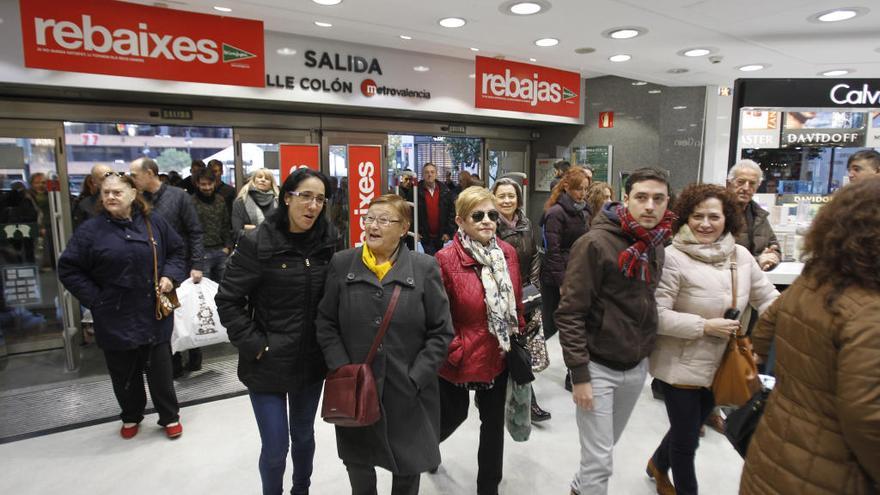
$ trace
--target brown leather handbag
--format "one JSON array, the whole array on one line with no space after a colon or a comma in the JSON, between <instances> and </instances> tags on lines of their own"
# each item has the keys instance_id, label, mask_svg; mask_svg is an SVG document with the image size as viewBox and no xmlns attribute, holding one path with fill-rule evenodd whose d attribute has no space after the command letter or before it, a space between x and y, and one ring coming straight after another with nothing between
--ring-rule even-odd
<instances>
[{"instance_id":1,"label":"brown leather handbag","mask_svg":"<svg viewBox=\"0 0 880 495\"><path fill-rule=\"evenodd\" d=\"M144 218L152 250L153 258L154 287L156 295L156 302L155 317L158 320L171 316L176 308L180 307L180 303L175 288L167 293L162 293L159 286L157 246L149 219L145 215Z\"/></svg>"},{"instance_id":2,"label":"brown leather handbag","mask_svg":"<svg viewBox=\"0 0 880 495\"><path fill-rule=\"evenodd\" d=\"M758 390L762 389L753 352L750 338L743 334L736 333L731 335L726 349L715 375L712 385L712 390L716 405L726 405L739 407L747 403ZM736 249L731 256L730 265L733 296L732 308L737 308L737 274Z\"/></svg>"},{"instance_id":3,"label":"brown leather handbag","mask_svg":"<svg viewBox=\"0 0 880 495\"><path fill-rule=\"evenodd\" d=\"M338 426L351 427L360 427L372 425L380 419L381 413L376 385L371 366L379 346L389 325L401 291L400 285L395 285L391 299L373 343L364 363L357 363L345 365L332 372L326 377L321 415L324 421Z\"/></svg>"}]
</instances>

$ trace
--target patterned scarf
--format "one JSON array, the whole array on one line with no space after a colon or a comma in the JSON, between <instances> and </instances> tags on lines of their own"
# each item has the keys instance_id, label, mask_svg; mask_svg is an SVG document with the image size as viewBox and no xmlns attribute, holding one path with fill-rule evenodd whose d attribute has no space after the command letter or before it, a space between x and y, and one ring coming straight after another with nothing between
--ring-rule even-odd
<instances>
[{"instance_id":1,"label":"patterned scarf","mask_svg":"<svg viewBox=\"0 0 880 495\"><path fill-rule=\"evenodd\" d=\"M615 211L620 221L620 225L624 233L635 242L626 249L620 252L618 258L618 266L626 278L638 278L647 283L651 282L648 257L650 251L662 246L672 236L671 227L676 215L667 209L662 219L652 230L648 231L638 223L623 205L618 205Z\"/></svg>"},{"instance_id":2,"label":"patterned scarf","mask_svg":"<svg viewBox=\"0 0 880 495\"><path fill-rule=\"evenodd\" d=\"M497 243L494 236L486 246L473 240L459 228L458 233L459 239L464 249L477 263L481 265L480 274L481 281L484 288L484 296L487 313L488 331L498 339L500 347L505 351L510 351L510 334L518 333L518 320L516 312L515 295L504 253Z\"/></svg>"}]
</instances>

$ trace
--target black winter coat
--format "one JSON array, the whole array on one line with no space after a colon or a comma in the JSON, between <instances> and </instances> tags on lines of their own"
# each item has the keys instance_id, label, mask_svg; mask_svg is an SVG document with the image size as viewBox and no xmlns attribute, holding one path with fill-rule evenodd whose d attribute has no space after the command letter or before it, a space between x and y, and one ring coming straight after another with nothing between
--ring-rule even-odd
<instances>
[{"instance_id":1,"label":"black winter coat","mask_svg":"<svg viewBox=\"0 0 880 495\"><path fill-rule=\"evenodd\" d=\"M454 235L458 228L455 222L455 208L453 195L444 183L437 181L435 192L439 192L440 196L439 200L440 218L440 238L444 234L448 235L450 238ZM419 183L418 190L419 235L426 239L430 238L425 195L427 194L425 186Z\"/></svg>"},{"instance_id":2,"label":"black winter coat","mask_svg":"<svg viewBox=\"0 0 880 495\"><path fill-rule=\"evenodd\" d=\"M395 286L402 288L396 309L372 366L381 402L381 420L368 427L336 427L338 455L343 461L382 467L396 474L411 475L426 471L440 464L440 404L437 374L453 336L449 305L437 262L433 257L413 252L401 245L399 255L392 268L381 281L362 261L362 248L350 249L336 254L331 263L324 297L319 306L318 337L329 369L335 369L349 363L364 362L380 325Z\"/></svg>"},{"instance_id":3,"label":"black winter coat","mask_svg":"<svg viewBox=\"0 0 880 495\"><path fill-rule=\"evenodd\" d=\"M558 287L562 287L571 247L575 241L590 229L591 213L588 208L578 211L574 208L574 202L568 194L564 192L559 197L556 204L546 211L541 220L541 226L543 230L545 253L541 270L541 281L546 284Z\"/></svg>"},{"instance_id":4,"label":"black winter coat","mask_svg":"<svg viewBox=\"0 0 880 495\"><path fill-rule=\"evenodd\" d=\"M143 195L152 203L154 213L159 213L183 240L186 246L187 260L187 272L191 269L202 270L204 257L203 230L191 198L184 190L167 184L162 184L159 190L152 194L147 193Z\"/></svg>"},{"instance_id":5,"label":"black winter coat","mask_svg":"<svg viewBox=\"0 0 880 495\"><path fill-rule=\"evenodd\" d=\"M323 356L315 338L315 321L317 306L323 294L328 264L335 250L336 239L335 230L328 226L324 235L294 236L279 230L270 219L241 237L227 264L226 271L215 298L221 323L226 327L230 340L239 350L238 377L251 391L261 393L276 393L297 392L305 386L322 381L326 373ZM268 346L269 350L256 358Z\"/></svg>"},{"instance_id":6,"label":"black winter coat","mask_svg":"<svg viewBox=\"0 0 880 495\"><path fill-rule=\"evenodd\" d=\"M103 350L131 350L143 345L169 342L173 328L173 318L155 319L156 297L154 287L153 256L143 214L135 211L130 221L115 219L105 212L86 221L76 229L58 263L58 275L61 282L84 306L92 311L96 342ZM178 283L188 277L185 268L184 242L159 214L151 214L150 219L154 237L157 243L158 275Z\"/></svg>"},{"instance_id":7,"label":"black winter coat","mask_svg":"<svg viewBox=\"0 0 880 495\"><path fill-rule=\"evenodd\" d=\"M530 283L538 285L539 283L541 261L538 250L540 239L540 234L536 234L531 226L531 222L519 208L516 213L516 223L514 227L510 227L503 220L499 220L497 227L497 236L514 247L519 261L520 279L524 286Z\"/></svg>"}]
</instances>

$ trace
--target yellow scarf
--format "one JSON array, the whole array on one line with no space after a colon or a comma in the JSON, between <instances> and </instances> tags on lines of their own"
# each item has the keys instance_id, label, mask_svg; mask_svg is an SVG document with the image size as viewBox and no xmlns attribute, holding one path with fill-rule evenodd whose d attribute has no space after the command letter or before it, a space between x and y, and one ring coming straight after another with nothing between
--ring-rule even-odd
<instances>
[{"instance_id":1,"label":"yellow scarf","mask_svg":"<svg viewBox=\"0 0 880 495\"><path fill-rule=\"evenodd\" d=\"M376 275L380 281L382 280L387 273L391 270L392 266L391 260L381 264L376 264L376 259L366 244L363 244L362 259L366 267Z\"/></svg>"}]
</instances>

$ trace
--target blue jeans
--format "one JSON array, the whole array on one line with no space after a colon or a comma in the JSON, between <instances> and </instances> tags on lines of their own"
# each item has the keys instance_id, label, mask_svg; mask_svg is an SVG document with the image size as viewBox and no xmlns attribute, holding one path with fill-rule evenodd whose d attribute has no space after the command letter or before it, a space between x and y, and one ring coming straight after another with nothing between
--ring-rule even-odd
<instances>
[{"instance_id":1,"label":"blue jeans","mask_svg":"<svg viewBox=\"0 0 880 495\"><path fill-rule=\"evenodd\" d=\"M262 442L259 464L263 495L278 495L283 493L283 481L287 455L289 450L293 465L293 481L292 494L308 494L315 450L314 429L314 422L322 389L323 381L307 386L296 393L249 393Z\"/></svg>"},{"instance_id":2,"label":"blue jeans","mask_svg":"<svg viewBox=\"0 0 880 495\"><path fill-rule=\"evenodd\" d=\"M219 284L222 280L223 274L225 270L225 266L227 255L223 252L222 248L217 248L213 249L206 249L203 259L203 276Z\"/></svg>"}]
</instances>

